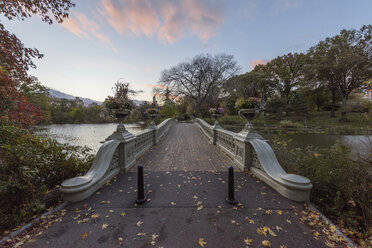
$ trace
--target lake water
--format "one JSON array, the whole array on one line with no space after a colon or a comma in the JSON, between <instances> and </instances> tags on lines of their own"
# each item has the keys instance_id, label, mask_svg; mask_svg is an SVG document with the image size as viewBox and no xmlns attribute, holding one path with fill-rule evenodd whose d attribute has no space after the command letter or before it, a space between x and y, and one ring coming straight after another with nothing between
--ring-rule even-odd
<instances>
[{"instance_id":1,"label":"lake water","mask_svg":"<svg viewBox=\"0 0 372 248\"><path fill-rule=\"evenodd\" d=\"M88 146L90 148L95 152L100 148L101 142L116 130L117 124L113 123L108 124L74 124L52 125L42 126L42 131L40 133L46 134L62 143L68 143L72 145ZM352 147L352 151L355 156L359 153L363 156L369 156L372 151L372 136L346 135L313 134L281 134L279 137L272 134L263 134L264 138L270 141L274 139L283 140L287 141L289 147L299 147L303 148L311 145L311 146L324 148L332 146L338 142L342 142L348 144ZM140 127L135 124L125 124L125 126L130 132L135 133L141 131Z\"/></svg>"},{"instance_id":2,"label":"lake water","mask_svg":"<svg viewBox=\"0 0 372 248\"><path fill-rule=\"evenodd\" d=\"M61 143L67 143L72 145L87 146L96 152L102 144L99 142L103 141L116 130L117 124L115 123L110 123L106 124L56 124L52 125L40 126L39 134L45 134ZM141 129L138 125L134 124L125 124L126 129L130 132L135 133L141 131Z\"/></svg>"}]
</instances>

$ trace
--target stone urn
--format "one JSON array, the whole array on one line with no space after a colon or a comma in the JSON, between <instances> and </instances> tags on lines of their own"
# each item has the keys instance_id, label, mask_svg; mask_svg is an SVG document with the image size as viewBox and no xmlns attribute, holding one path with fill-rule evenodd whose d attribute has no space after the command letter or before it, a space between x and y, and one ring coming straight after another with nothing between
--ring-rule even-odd
<instances>
[{"instance_id":1,"label":"stone urn","mask_svg":"<svg viewBox=\"0 0 372 248\"><path fill-rule=\"evenodd\" d=\"M115 117L121 122L130 114L130 110L128 109L115 109L114 112Z\"/></svg>"},{"instance_id":2,"label":"stone urn","mask_svg":"<svg viewBox=\"0 0 372 248\"><path fill-rule=\"evenodd\" d=\"M257 109L255 108L248 108L244 109L240 109L238 113L240 117L245 118L247 121L243 130L241 131L244 132L248 132L253 130L253 124L252 126L251 122L254 118L256 115Z\"/></svg>"},{"instance_id":3,"label":"stone urn","mask_svg":"<svg viewBox=\"0 0 372 248\"><path fill-rule=\"evenodd\" d=\"M155 108L151 108L147 110L147 115L148 115L150 119L154 120L158 115L159 110Z\"/></svg>"}]
</instances>

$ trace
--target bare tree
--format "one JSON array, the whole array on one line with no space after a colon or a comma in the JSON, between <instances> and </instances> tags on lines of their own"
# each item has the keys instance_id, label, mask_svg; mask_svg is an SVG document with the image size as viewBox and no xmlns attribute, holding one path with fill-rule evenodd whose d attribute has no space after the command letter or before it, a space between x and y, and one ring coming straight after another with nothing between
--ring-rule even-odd
<instances>
[{"instance_id":1,"label":"bare tree","mask_svg":"<svg viewBox=\"0 0 372 248\"><path fill-rule=\"evenodd\" d=\"M195 56L191 61L183 62L169 69L162 71L159 83L167 86L173 95L186 97L192 99L194 104L194 109L199 116L200 114L201 106L208 100L218 97L219 91L224 83L238 72L240 68L238 66L232 55L222 54L215 55L205 54Z\"/></svg>"}]
</instances>

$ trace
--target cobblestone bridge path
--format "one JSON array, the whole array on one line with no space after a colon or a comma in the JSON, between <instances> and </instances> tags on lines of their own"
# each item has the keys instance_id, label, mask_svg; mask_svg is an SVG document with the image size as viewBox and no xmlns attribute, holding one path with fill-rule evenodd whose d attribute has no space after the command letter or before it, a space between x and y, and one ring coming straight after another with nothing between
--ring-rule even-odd
<instances>
[{"instance_id":1,"label":"cobblestone bridge path","mask_svg":"<svg viewBox=\"0 0 372 248\"><path fill-rule=\"evenodd\" d=\"M343 243L330 241L336 237L334 230L322 221L318 213L309 210L305 204L294 202L283 197L264 183L249 173L235 169L235 197L239 204L235 206L230 205L225 202L227 194L227 169L234 164L223 152L208 142L196 124L178 123L173 125L163 140L138 160L131 172L120 174L87 199L83 201L69 204L63 211L49 218L45 218L41 224L28 232L28 242L23 246L28 247L150 247L158 248L203 247L327 247L333 244L338 247L346 247ZM139 206L135 204L137 193L137 165L144 166L145 193L147 197L147 202Z\"/></svg>"}]
</instances>

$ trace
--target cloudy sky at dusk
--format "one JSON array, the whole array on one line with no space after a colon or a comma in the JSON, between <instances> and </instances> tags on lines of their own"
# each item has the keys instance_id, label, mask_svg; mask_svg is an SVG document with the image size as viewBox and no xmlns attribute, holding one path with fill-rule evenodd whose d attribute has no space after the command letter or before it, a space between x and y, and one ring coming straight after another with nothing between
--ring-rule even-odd
<instances>
[{"instance_id":1,"label":"cloudy sky at dusk","mask_svg":"<svg viewBox=\"0 0 372 248\"><path fill-rule=\"evenodd\" d=\"M38 69L30 71L46 86L74 95L103 101L106 96L112 93L111 88L119 78L131 83L133 90L144 90L135 98L145 100L150 100L153 85L157 84L161 71L201 53L227 53L233 55L242 69L241 73L250 71L255 64L267 61L277 56L292 52L303 52L324 38L338 34L341 29L358 29L363 25L372 24L372 0L237 0L229 1L215 0L75 0L76 6L70 12L70 17L62 24L48 25L36 17L22 21L8 21L1 16L1 22L24 42L25 46L38 48L45 56L42 60L35 61Z\"/></svg>"}]
</instances>

